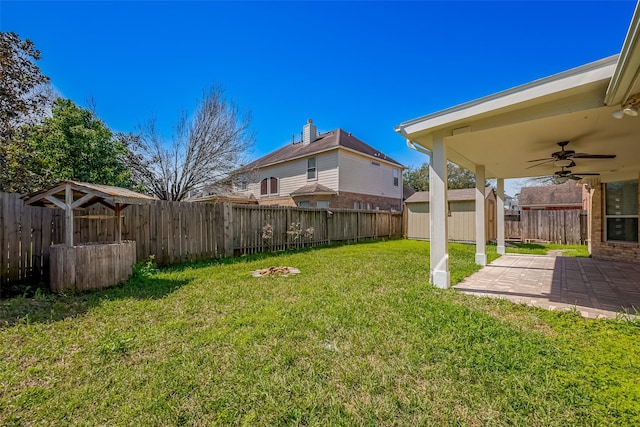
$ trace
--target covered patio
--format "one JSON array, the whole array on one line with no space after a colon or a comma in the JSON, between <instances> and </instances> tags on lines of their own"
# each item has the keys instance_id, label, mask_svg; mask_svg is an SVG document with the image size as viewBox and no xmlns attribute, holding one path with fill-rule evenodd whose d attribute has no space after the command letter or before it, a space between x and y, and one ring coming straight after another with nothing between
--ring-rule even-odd
<instances>
[{"instance_id":1,"label":"covered patio","mask_svg":"<svg viewBox=\"0 0 640 427\"><path fill-rule=\"evenodd\" d=\"M476 173L476 205L483 203L485 178L495 178L497 183L497 247L500 254L505 254L504 217L504 179L554 175L588 185L590 195L589 246L593 258L618 262L640 263L640 236L638 230L638 210L640 167L640 116L640 14L637 6L622 49L619 54L473 101L401 123L396 129L410 148L430 156L430 202L431 224L430 282L436 286L447 289L450 285L447 236L448 226L447 161L451 161ZM484 210L476 210L476 263L483 266L487 264ZM555 270L565 263L553 261L553 276L560 277L562 273ZM630 278L631 283L640 289L640 279Z\"/></svg>"},{"instance_id":2,"label":"covered patio","mask_svg":"<svg viewBox=\"0 0 640 427\"><path fill-rule=\"evenodd\" d=\"M626 311L634 315L640 308L640 287L637 282L640 275L640 264L574 257L508 254L501 257L455 286L457 290L471 295L502 298L512 301L551 310L577 309L584 318L615 318L617 313Z\"/></svg>"}]
</instances>

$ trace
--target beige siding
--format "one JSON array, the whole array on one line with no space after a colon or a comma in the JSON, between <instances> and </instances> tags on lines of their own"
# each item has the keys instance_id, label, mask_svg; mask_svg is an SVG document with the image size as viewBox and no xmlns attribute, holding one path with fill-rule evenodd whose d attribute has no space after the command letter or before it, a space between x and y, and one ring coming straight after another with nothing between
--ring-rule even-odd
<instances>
[{"instance_id":1,"label":"beige siding","mask_svg":"<svg viewBox=\"0 0 640 427\"><path fill-rule=\"evenodd\" d=\"M448 219L448 230L449 240L454 241L471 242L475 242L475 201L455 201L450 203L450 208L451 214ZM430 223L429 204L425 202L418 203L409 203L406 205L407 213L407 238L417 240L430 238ZM485 214L487 237L488 240L496 240L495 202L491 204L489 199L487 200L485 206L486 211ZM493 206L493 220L491 220L490 214L491 205Z\"/></svg>"},{"instance_id":2,"label":"beige siding","mask_svg":"<svg viewBox=\"0 0 640 427\"><path fill-rule=\"evenodd\" d=\"M430 222L429 203L410 203L406 205L407 219L407 238L416 240L429 239L430 235Z\"/></svg>"},{"instance_id":3,"label":"beige siding","mask_svg":"<svg viewBox=\"0 0 640 427\"><path fill-rule=\"evenodd\" d=\"M400 168L387 164L382 160L373 160L372 158L358 155L344 150L340 150L339 161L339 187L340 191L396 198L402 198L402 174ZM399 177L398 187L393 185L393 169L398 169ZM380 164L378 167L371 163L376 162Z\"/></svg>"},{"instance_id":4,"label":"beige siding","mask_svg":"<svg viewBox=\"0 0 640 427\"><path fill-rule=\"evenodd\" d=\"M288 196L294 191L310 183L317 182L335 191L338 191L338 151L333 151L287 162L258 170L251 177L247 190L248 193L252 193L256 198L260 198L260 183L264 178L275 177L280 180L279 187L279 196ZM317 180L307 180L307 158L316 156Z\"/></svg>"},{"instance_id":5,"label":"beige siding","mask_svg":"<svg viewBox=\"0 0 640 427\"><path fill-rule=\"evenodd\" d=\"M448 218L448 226L449 240L456 241L475 241L475 201L460 201L456 202L451 202L450 205L451 214Z\"/></svg>"}]
</instances>

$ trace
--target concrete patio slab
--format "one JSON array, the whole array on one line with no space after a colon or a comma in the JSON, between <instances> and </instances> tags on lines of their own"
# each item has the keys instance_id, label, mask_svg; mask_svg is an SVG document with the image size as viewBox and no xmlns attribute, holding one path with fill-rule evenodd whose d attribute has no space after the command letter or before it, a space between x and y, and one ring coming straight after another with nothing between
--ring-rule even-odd
<instances>
[{"instance_id":1,"label":"concrete patio slab","mask_svg":"<svg viewBox=\"0 0 640 427\"><path fill-rule=\"evenodd\" d=\"M588 258L577 258L558 256L548 256L507 254L502 256L479 271L468 277L454 288L460 291L472 295L503 298L518 303L522 303L550 310L562 310L576 308L585 318L596 318L600 317L615 318L617 313L626 310L635 315L635 309L640 310L640 264L608 261Z\"/></svg>"}]
</instances>

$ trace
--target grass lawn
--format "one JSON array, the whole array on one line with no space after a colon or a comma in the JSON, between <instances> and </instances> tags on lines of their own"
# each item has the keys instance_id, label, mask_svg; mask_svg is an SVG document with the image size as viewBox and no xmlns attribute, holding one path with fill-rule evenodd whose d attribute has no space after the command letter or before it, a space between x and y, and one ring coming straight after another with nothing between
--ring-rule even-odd
<instances>
[{"instance_id":1,"label":"grass lawn","mask_svg":"<svg viewBox=\"0 0 640 427\"><path fill-rule=\"evenodd\" d=\"M132 279L127 284L104 291L64 296L49 295L0 301L0 425L543 425L640 425L640 321L585 320L570 312L549 312L499 300L475 298L452 290L438 290L428 285L428 242L397 240L226 260L205 264L180 266ZM457 282L475 269L473 245L450 245L452 281ZM298 267L302 273L286 277L251 277L250 271L275 265ZM489 247L489 259L495 258L495 247Z\"/></svg>"},{"instance_id":2,"label":"grass lawn","mask_svg":"<svg viewBox=\"0 0 640 427\"><path fill-rule=\"evenodd\" d=\"M537 255L544 255L551 250L561 250L563 256L576 257L589 257L588 246L586 245L564 245L549 243L526 243L516 242L511 244L516 247L506 247L506 253L532 254Z\"/></svg>"}]
</instances>

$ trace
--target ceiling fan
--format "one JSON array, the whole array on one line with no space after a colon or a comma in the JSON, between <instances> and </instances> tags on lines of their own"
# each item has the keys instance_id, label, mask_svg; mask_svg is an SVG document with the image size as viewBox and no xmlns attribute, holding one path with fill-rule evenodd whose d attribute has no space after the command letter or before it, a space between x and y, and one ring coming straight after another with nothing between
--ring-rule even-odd
<instances>
[{"instance_id":1,"label":"ceiling fan","mask_svg":"<svg viewBox=\"0 0 640 427\"><path fill-rule=\"evenodd\" d=\"M609 154L597 154L577 153L573 150L564 150L570 141L562 141L557 143L561 148L561 150L551 154L552 157L540 159L530 160L527 162L540 162L527 168L527 169L549 163L554 162L555 166L562 167L563 171L557 171L563 173L565 167L575 166L573 159L581 158L584 159L608 159L615 158L617 155Z\"/></svg>"},{"instance_id":2,"label":"ceiling fan","mask_svg":"<svg viewBox=\"0 0 640 427\"><path fill-rule=\"evenodd\" d=\"M556 171L554 174L557 178L563 181L570 179L578 181L582 179L585 176L599 176L599 173L580 173L574 174L569 170L562 167L560 171ZM575 166L575 162L572 161L568 167Z\"/></svg>"}]
</instances>

